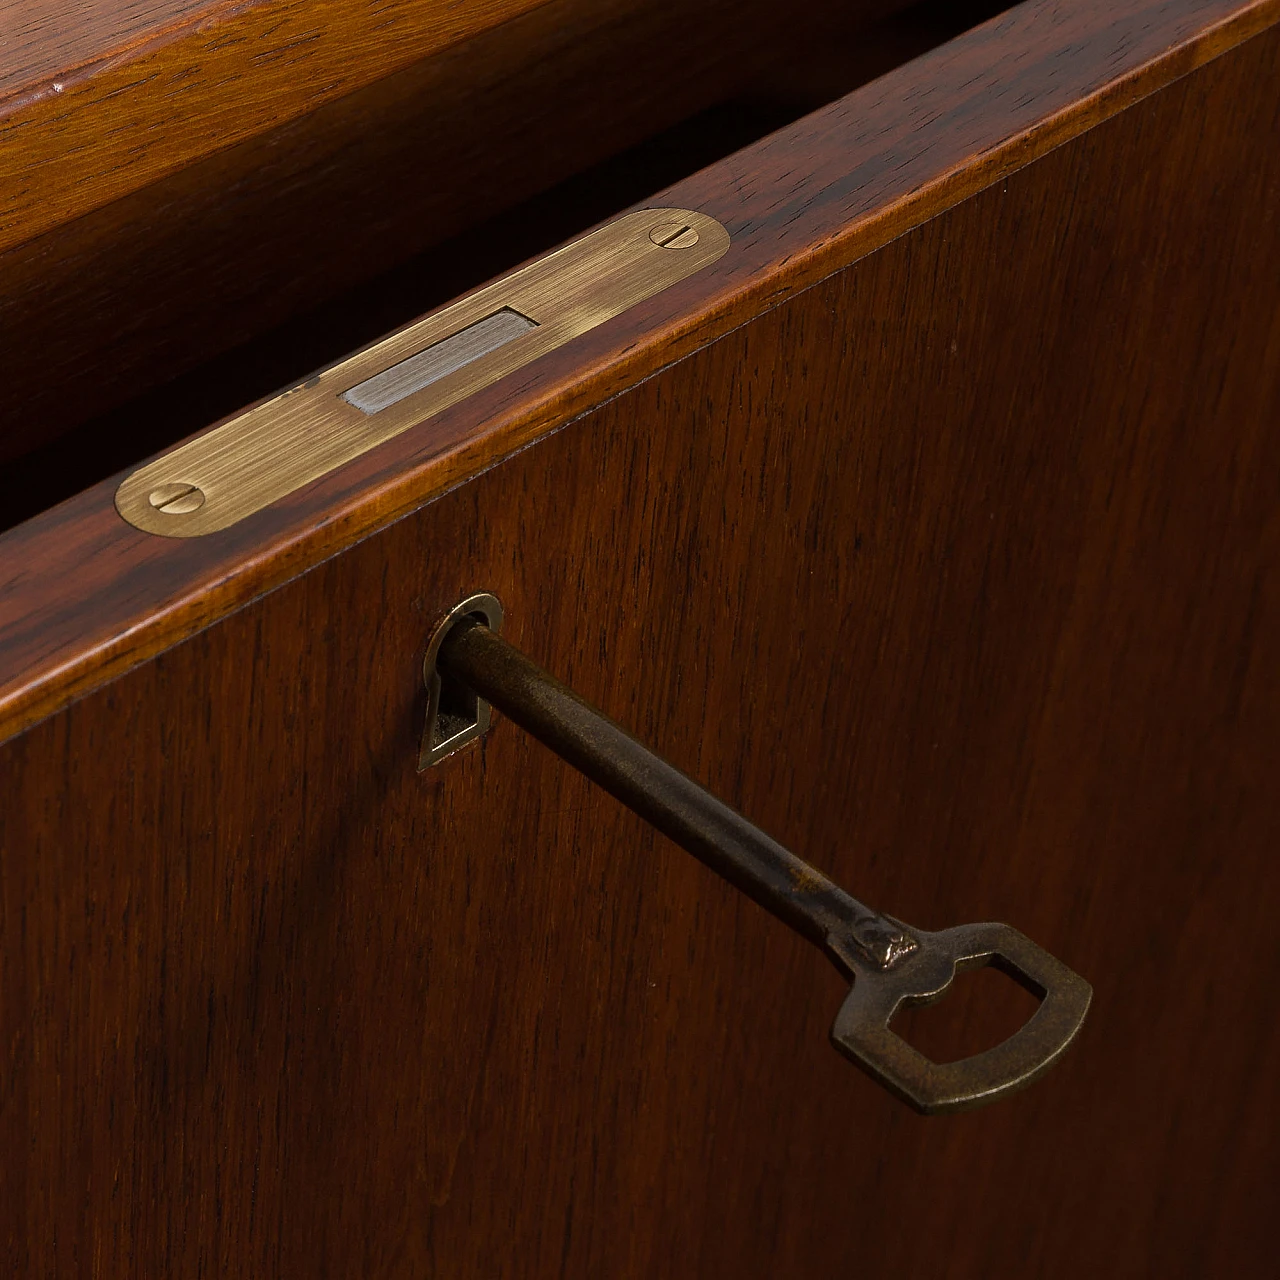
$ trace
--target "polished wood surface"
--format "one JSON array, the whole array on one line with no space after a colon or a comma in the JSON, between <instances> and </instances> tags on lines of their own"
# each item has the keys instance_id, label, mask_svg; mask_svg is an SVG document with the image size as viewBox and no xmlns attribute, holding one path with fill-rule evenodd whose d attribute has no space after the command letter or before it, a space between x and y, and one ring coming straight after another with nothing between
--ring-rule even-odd
<instances>
[{"instance_id":1,"label":"polished wood surface","mask_svg":"<svg viewBox=\"0 0 1280 1280\"><path fill-rule=\"evenodd\" d=\"M197 23L214 21L230 7L218 0L133 0L132 4L115 0L83 0L73 5L66 0L0 0L0 30L6 38L0 49L0 101L10 105L14 99L52 91L52 84L74 69L92 67L135 46L160 39Z\"/></svg>"},{"instance_id":2,"label":"polished wood surface","mask_svg":"<svg viewBox=\"0 0 1280 1280\"><path fill-rule=\"evenodd\" d=\"M10 83L0 95L0 250L103 205L189 163L284 122L535 6L543 0L389 0L373 5L356 0L265 0L211 4L193 10L180 3L140 12L136 30L118 16L120 6L95 6L87 16L77 0L56 11L58 21L28 23L21 0L7 0L0 16L16 30L5 41L0 71Z\"/></svg>"},{"instance_id":3,"label":"polished wood surface","mask_svg":"<svg viewBox=\"0 0 1280 1280\"><path fill-rule=\"evenodd\" d=\"M118 479L108 480L0 537L0 738L14 733L505 456L777 302L846 266L954 203L1106 120L1273 24L1280 10L1275 0L1234 7L1226 0L1115 9L1101 0L1076 6L1069 22L1050 0L1024 5L643 202L704 209L729 227L735 243L714 269L668 291L531 367L238 526L182 548L137 532L120 522L111 501ZM1234 123L1257 108L1253 86L1221 116ZM1263 175L1271 149L1262 134L1252 164Z\"/></svg>"},{"instance_id":4,"label":"polished wood surface","mask_svg":"<svg viewBox=\"0 0 1280 1280\"><path fill-rule=\"evenodd\" d=\"M305 572L85 696L0 747L0 1024L6 1052L0 1120L0 1236L19 1275L800 1275L1017 1276L1263 1274L1277 1205L1277 813L1272 786L1280 760L1280 323L1276 311L1280 37L1250 40L870 251L858 225L787 277L727 274L718 287L756 312L748 324L646 322L677 337L674 362L632 382L564 426L316 566L299 553L306 503L211 550L209 564L254 539ZM422 647L436 615L477 587L500 594L512 640L868 902L928 927L985 917L1009 919L1093 981L1098 998L1079 1045L1041 1085L1001 1107L939 1121L916 1118L841 1061L825 1041L843 986L815 953L502 722L479 750L418 776ZM404 512L411 484L372 470L323 495L350 544L360 503ZM745 257L768 255L799 206L777 199L778 221L741 225ZM154 553L144 563L179 594L194 565ZM765 147L756 158L762 192L782 158Z\"/></svg>"}]
</instances>

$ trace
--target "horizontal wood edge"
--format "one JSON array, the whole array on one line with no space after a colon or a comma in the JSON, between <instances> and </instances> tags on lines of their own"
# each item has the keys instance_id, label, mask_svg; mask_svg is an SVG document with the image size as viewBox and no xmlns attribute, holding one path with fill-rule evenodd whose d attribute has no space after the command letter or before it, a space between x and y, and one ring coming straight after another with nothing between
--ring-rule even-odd
<instances>
[{"instance_id":1,"label":"horizontal wood edge","mask_svg":"<svg viewBox=\"0 0 1280 1280\"><path fill-rule=\"evenodd\" d=\"M676 362L855 261L1272 26L1280 17L1280 0L1258 0L1190 34L1158 56L1119 70L1103 87L982 148L844 227L838 234L817 235L798 245L780 237L771 263L705 298L690 311L645 330L638 339L621 338L587 370L557 370L556 381L527 395L420 460L393 462L388 473L357 481L273 541L195 578L176 596L139 611L129 624L56 653L29 669L0 676L0 742L7 739L391 523L495 465L635 384ZM110 507L118 476L62 505ZM691 179L655 196L651 203L699 206ZM792 226L787 231L800 240L805 228ZM881 89L905 67L879 83Z\"/></svg>"},{"instance_id":2,"label":"horizontal wood edge","mask_svg":"<svg viewBox=\"0 0 1280 1280\"><path fill-rule=\"evenodd\" d=\"M226 5L199 13L89 61L14 89L0 101L0 252L27 241L158 180L180 168L285 123L306 112L542 6L550 0L468 0L462 5L403 0L376 8L341 0L270 0L266 3Z\"/></svg>"},{"instance_id":3,"label":"horizontal wood edge","mask_svg":"<svg viewBox=\"0 0 1280 1280\"><path fill-rule=\"evenodd\" d=\"M248 10L268 4L270 0L216 0L204 7L175 17L169 21L124 30L115 38L108 37L90 52L69 51L41 66L4 75L5 86L0 92L0 121L78 85L96 73L124 63L138 57L245 15Z\"/></svg>"}]
</instances>

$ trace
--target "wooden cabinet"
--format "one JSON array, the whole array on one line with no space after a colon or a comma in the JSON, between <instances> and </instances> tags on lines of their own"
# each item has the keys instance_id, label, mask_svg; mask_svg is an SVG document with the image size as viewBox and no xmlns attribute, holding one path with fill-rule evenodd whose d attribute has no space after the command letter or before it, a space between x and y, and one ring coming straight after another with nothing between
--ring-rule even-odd
<instances>
[{"instance_id":1,"label":"wooden cabinet","mask_svg":"<svg viewBox=\"0 0 1280 1280\"><path fill-rule=\"evenodd\" d=\"M1280 10L1275 3L1027 3L1000 13L816 9L782 34L773 9L716 5L401 5L402 61L346 37L364 9L281 4L320 50L276 100L271 57L242 59L234 129L199 132L230 100L210 70L186 109L155 88L211 68L218 26L173 28L53 98L10 99L1 123L9 216L0 267L5 524L0 571L0 1234L11 1274L37 1276L803 1276L863 1269L909 1276L1213 1276L1266 1268L1277 1201L1276 855L1280 845ZM921 926L1008 919L1089 979L1096 1001L1078 1043L1052 1074L1018 1097L964 1116L919 1118L833 1054L826 1037L844 986L818 954L501 718L476 747L420 774L424 650L435 619L481 588L503 600L508 638L860 897ZM719 259L227 527L194 538L147 534L120 517L115 492L144 459L631 207L699 210L730 234ZM1023 1012L998 983L974 979L908 1029L938 1055L990 1041ZM221 18L230 33L293 57L262 6ZM90 99L129 60L161 59L148 88ZM111 121L132 121L153 152L120 167Z\"/></svg>"}]
</instances>

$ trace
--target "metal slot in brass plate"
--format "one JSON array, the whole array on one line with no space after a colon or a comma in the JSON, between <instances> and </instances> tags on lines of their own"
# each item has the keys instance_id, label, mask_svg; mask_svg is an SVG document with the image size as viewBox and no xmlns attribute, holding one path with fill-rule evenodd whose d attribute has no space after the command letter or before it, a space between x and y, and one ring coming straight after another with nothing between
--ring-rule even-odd
<instances>
[{"instance_id":1,"label":"metal slot in brass plate","mask_svg":"<svg viewBox=\"0 0 1280 1280\"><path fill-rule=\"evenodd\" d=\"M177 537L200 536L226 527L298 489L717 260L729 247L729 233L712 217L688 210L654 209L630 213L339 362L311 378L238 415L133 472L117 489L116 507L123 518L143 531Z\"/></svg>"},{"instance_id":2,"label":"metal slot in brass plate","mask_svg":"<svg viewBox=\"0 0 1280 1280\"><path fill-rule=\"evenodd\" d=\"M536 327L536 323L509 308L503 308L342 393L343 398L368 415L382 411L417 391L470 364Z\"/></svg>"}]
</instances>

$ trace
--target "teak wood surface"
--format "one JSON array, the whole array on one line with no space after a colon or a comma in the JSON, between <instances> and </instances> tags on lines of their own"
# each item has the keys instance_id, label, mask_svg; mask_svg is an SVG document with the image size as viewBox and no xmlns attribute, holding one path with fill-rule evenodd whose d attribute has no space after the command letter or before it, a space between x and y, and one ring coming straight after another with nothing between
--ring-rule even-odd
<instances>
[{"instance_id":1,"label":"teak wood surface","mask_svg":"<svg viewBox=\"0 0 1280 1280\"><path fill-rule=\"evenodd\" d=\"M667 191L729 223L739 254L556 359L222 536L176 545L110 523L110 481L0 539L9 579L7 743L0 747L0 1244L19 1275L610 1275L1203 1276L1264 1273L1280 1183L1277 880L1280 689L1280 40L1273 6L1215 10L1171 40L1146 17L1088 71L1046 82L1029 103L1006 67L999 91L923 130L913 171L901 140L922 132L912 67ZM843 986L821 957L500 720L482 746L420 776L421 656L432 621L468 590L502 597L510 639L868 902L925 927L1006 918L1090 978L1097 1000L1078 1047L1037 1087L1000 1107L939 1121L918 1119L848 1067L825 1041ZM997 21L1003 37L1072 39L1035 4ZM938 1011L955 1035L992 1033L982 1006L959 998ZM958 83L988 28L925 60Z\"/></svg>"},{"instance_id":2,"label":"teak wood surface","mask_svg":"<svg viewBox=\"0 0 1280 1280\"><path fill-rule=\"evenodd\" d=\"M1275 23L1278 0L1201 0L1117 9L1107 0L1077 3L1068 19L1053 0L1035 0L973 30L926 56L653 196L646 204L703 209L729 228L735 241L721 262L502 382L235 527L182 548L134 530L120 521L112 502L119 475L0 536L0 737L5 738L527 444L645 376L858 259L949 206L1046 153ZM104 314L113 315L118 299L100 299ZM1272 150L1259 142L1260 164Z\"/></svg>"},{"instance_id":3,"label":"teak wood surface","mask_svg":"<svg viewBox=\"0 0 1280 1280\"><path fill-rule=\"evenodd\" d=\"M112 0L85 5L82 0L0 0L0 250L119 198L167 173L257 134L535 7L546 0L290 0L147 0L131 7Z\"/></svg>"}]
</instances>

